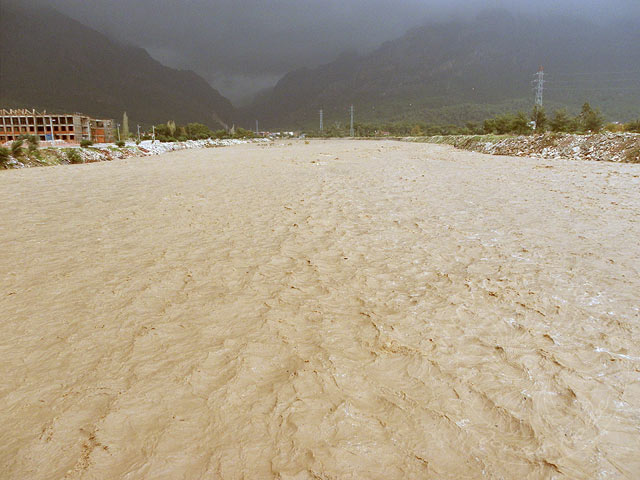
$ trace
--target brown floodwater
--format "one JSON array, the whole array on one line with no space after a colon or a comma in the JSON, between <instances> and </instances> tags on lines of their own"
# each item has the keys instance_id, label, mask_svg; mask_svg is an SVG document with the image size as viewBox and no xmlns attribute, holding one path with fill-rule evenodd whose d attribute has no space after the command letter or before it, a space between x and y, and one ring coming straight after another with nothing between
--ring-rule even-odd
<instances>
[{"instance_id":1,"label":"brown floodwater","mask_svg":"<svg viewBox=\"0 0 640 480\"><path fill-rule=\"evenodd\" d=\"M371 141L311 141L197 150L104 163L0 172L0 477L10 479L418 479L633 479L640 473L640 165L495 157L434 145Z\"/></svg>"}]
</instances>

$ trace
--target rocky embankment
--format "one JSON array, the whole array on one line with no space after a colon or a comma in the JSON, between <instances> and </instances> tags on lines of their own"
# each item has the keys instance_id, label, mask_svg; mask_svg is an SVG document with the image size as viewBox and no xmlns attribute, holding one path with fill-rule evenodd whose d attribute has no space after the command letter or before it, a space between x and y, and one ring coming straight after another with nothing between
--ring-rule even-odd
<instances>
[{"instance_id":1,"label":"rocky embankment","mask_svg":"<svg viewBox=\"0 0 640 480\"><path fill-rule=\"evenodd\" d=\"M156 155L178 150L221 147L240 144L270 141L265 139L208 139L204 140L192 140L181 142L174 142L144 141L138 144L132 142L121 148L117 147L113 144L97 144L87 148L75 147L59 147L41 148L32 152L24 148L19 156L10 156L3 166L7 168L17 168L58 165L76 163L89 163L136 157Z\"/></svg>"},{"instance_id":2,"label":"rocky embankment","mask_svg":"<svg viewBox=\"0 0 640 480\"><path fill-rule=\"evenodd\" d=\"M630 133L606 133L587 135L565 134L553 134L522 136L500 136L490 135L456 136L410 137L403 139L407 141L446 144L450 144L457 148L489 154L500 155L536 157L548 159L562 159L604 161L623 163L640 163L640 134Z\"/></svg>"}]
</instances>

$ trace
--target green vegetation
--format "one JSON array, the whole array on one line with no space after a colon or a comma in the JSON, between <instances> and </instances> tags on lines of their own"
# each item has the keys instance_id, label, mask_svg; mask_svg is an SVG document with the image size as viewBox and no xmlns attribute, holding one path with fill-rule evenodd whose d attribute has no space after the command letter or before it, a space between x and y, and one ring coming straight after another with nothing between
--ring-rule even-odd
<instances>
[{"instance_id":1,"label":"green vegetation","mask_svg":"<svg viewBox=\"0 0 640 480\"><path fill-rule=\"evenodd\" d=\"M587 101L583 105L581 112L578 118L579 125L581 126L583 131L596 133L600 131L604 124L604 119L602 115L599 110L594 110Z\"/></svg>"},{"instance_id":2,"label":"green vegetation","mask_svg":"<svg viewBox=\"0 0 640 480\"><path fill-rule=\"evenodd\" d=\"M117 147L121 148L125 146L125 142L121 140L117 141L115 143Z\"/></svg>"},{"instance_id":3,"label":"green vegetation","mask_svg":"<svg viewBox=\"0 0 640 480\"><path fill-rule=\"evenodd\" d=\"M4 147L0 147L0 165L4 168L6 167L9 161L10 157L10 151L8 148Z\"/></svg>"},{"instance_id":4,"label":"green vegetation","mask_svg":"<svg viewBox=\"0 0 640 480\"><path fill-rule=\"evenodd\" d=\"M531 115L531 119L534 124L534 128L536 132L543 132L546 130L547 122L547 118L546 113L543 107L536 105L533 110Z\"/></svg>"},{"instance_id":5,"label":"green vegetation","mask_svg":"<svg viewBox=\"0 0 640 480\"><path fill-rule=\"evenodd\" d=\"M72 164L76 164L83 163L83 160L78 150L76 149L69 149L66 153L66 157L68 162Z\"/></svg>"},{"instance_id":6,"label":"green vegetation","mask_svg":"<svg viewBox=\"0 0 640 480\"><path fill-rule=\"evenodd\" d=\"M193 140L199 140L211 138L223 139L224 138L231 138L242 139L254 137L254 132L240 128L236 129L233 133L228 132L225 130L212 131L206 125L198 123L190 123L184 126L176 126L175 122L170 121L165 124L155 125L155 138L162 142L169 142ZM147 134L145 138L149 138Z\"/></svg>"},{"instance_id":7,"label":"green vegetation","mask_svg":"<svg viewBox=\"0 0 640 480\"><path fill-rule=\"evenodd\" d=\"M11 155L15 158L19 158L24 154L23 149L24 139L22 138L18 138L12 142L10 149L11 151Z\"/></svg>"},{"instance_id":8,"label":"green vegetation","mask_svg":"<svg viewBox=\"0 0 640 480\"><path fill-rule=\"evenodd\" d=\"M19 135L18 140L25 141L27 142L27 148L29 153L32 154L38 149L39 145L39 137L35 135L29 135L23 134L25 135Z\"/></svg>"},{"instance_id":9,"label":"green vegetation","mask_svg":"<svg viewBox=\"0 0 640 480\"><path fill-rule=\"evenodd\" d=\"M573 117L564 109L555 111L552 117L548 118L544 108L535 106L528 117L523 111L514 114L508 113L500 114L486 119L480 124L472 122L466 122L464 126L454 125L436 125L419 122L412 123L406 122L377 124L373 123L355 123L354 128L356 137L405 137L463 135L520 135L543 134L548 131L556 133L575 133L579 134L598 133L604 129L613 132L633 132L640 133L640 119L626 124L610 124L605 127L603 117L598 109L593 109L589 103L585 102L579 115ZM348 135L348 126L344 126L339 122L334 122L321 134L316 131L309 131L305 132L308 136L329 137L344 137Z\"/></svg>"},{"instance_id":10,"label":"green vegetation","mask_svg":"<svg viewBox=\"0 0 640 480\"><path fill-rule=\"evenodd\" d=\"M630 122L624 125L624 130L628 132L640 133L640 117L638 120Z\"/></svg>"},{"instance_id":11,"label":"green vegetation","mask_svg":"<svg viewBox=\"0 0 640 480\"><path fill-rule=\"evenodd\" d=\"M83 148L85 148L89 147L93 145L93 142L90 140L85 139L80 142L80 146Z\"/></svg>"},{"instance_id":12,"label":"green vegetation","mask_svg":"<svg viewBox=\"0 0 640 480\"><path fill-rule=\"evenodd\" d=\"M565 133L576 132L578 129L578 123L575 119L570 117L566 110L562 109L555 112L553 117L549 124L551 131L555 133Z\"/></svg>"}]
</instances>

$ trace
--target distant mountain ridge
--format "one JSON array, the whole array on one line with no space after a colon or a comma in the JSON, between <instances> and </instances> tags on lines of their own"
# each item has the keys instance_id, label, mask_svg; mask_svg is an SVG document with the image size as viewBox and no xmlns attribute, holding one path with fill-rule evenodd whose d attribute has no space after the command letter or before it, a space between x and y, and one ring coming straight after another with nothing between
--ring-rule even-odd
<instances>
[{"instance_id":1,"label":"distant mountain ridge","mask_svg":"<svg viewBox=\"0 0 640 480\"><path fill-rule=\"evenodd\" d=\"M96 116L119 119L125 110L132 121L146 124L159 123L174 119L177 123L200 122L219 129L233 121L234 108L230 102L194 72L177 70L162 65L151 57L144 49L120 44L104 35L52 9L35 9L0 3L0 107L9 108L22 107L64 112L77 111Z\"/></svg>"},{"instance_id":2,"label":"distant mountain ridge","mask_svg":"<svg viewBox=\"0 0 640 480\"><path fill-rule=\"evenodd\" d=\"M262 93L252 105L241 110L246 122L256 118L269 128L318 125L318 109L324 108L325 124L338 120L346 124L348 106L354 103L359 121L423 121L429 123L463 123L467 121L478 121L501 112L531 108L534 98L531 82L540 65L544 65L550 81L545 85L545 106L553 108L566 107L576 110L585 100L600 108L611 119L630 120L640 113L640 30L631 25L618 25L615 30L594 25L575 18L548 18L516 17L504 11L485 11L474 21L454 21L415 28L399 39L382 44L376 51L366 55L343 55L332 63L315 68L300 69L285 75L269 93Z\"/></svg>"}]
</instances>

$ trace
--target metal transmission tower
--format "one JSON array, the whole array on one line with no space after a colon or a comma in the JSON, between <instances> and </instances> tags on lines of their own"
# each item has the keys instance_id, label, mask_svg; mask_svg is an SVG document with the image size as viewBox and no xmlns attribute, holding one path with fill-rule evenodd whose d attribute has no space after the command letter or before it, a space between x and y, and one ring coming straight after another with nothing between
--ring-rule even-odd
<instances>
[{"instance_id":1,"label":"metal transmission tower","mask_svg":"<svg viewBox=\"0 0 640 480\"><path fill-rule=\"evenodd\" d=\"M323 133L324 128L323 127L323 111L321 108L319 111L319 121L320 133Z\"/></svg>"},{"instance_id":2,"label":"metal transmission tower","mask_svg":"<svg viewBox=\"0 0 640 480\"><path fill-rule=\"evenodd\" d=\"M533 81L536 86L535 90L536 94L535 101L535 105L541 107L543 104L543 93L545 80L544 79L544 71L542 65L538 72L534 75L537 79Z\"/></svg>"},{"instance_id":3,"label":"metal transmission tower","mask_svg":"<svg viewBox=\"0 0 640 480\"><path fill-rule=\"evenodd\" d=\"M354 137L354 108L352 104L350 107L350 137Z\"/></svg>"}]
</instances>

